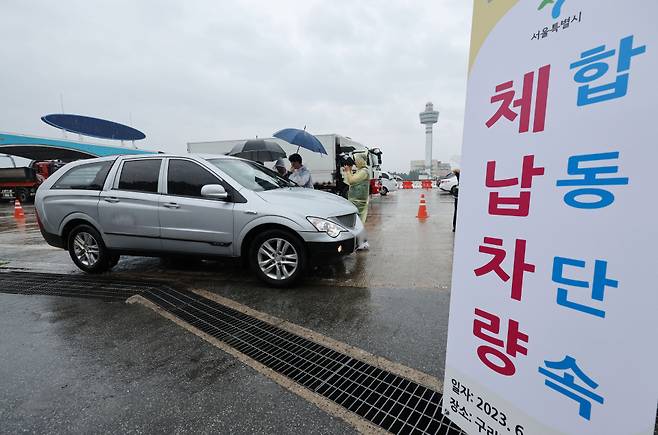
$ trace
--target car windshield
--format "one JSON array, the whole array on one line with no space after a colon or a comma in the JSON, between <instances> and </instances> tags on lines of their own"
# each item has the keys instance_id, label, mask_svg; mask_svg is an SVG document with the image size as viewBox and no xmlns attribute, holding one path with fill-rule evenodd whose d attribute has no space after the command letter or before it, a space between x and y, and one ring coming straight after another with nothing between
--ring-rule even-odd
<instances>
[{"instance_id":1,"label":"car windshield","mask_svg":"<svg viewBox=\"0 0 658 435\"><path fill-rule=\"evenodd\" d=\"M208 159L209 162L224 172L245 188L255 191L263 191L296 186L296 184L281 177L274 171L254 162L236 159Z\"/></svg>"}]
</instances>

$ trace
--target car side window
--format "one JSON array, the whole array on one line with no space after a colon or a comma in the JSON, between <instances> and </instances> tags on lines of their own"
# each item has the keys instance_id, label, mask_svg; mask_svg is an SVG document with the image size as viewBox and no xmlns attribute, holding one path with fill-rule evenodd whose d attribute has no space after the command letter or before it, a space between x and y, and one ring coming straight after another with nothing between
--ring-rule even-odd
<instances>
[{"instance_id":1,"label":"car side window","mask_svg":"<svg viewBox=\"0 0 658 435\"><path fill-rule=\"evenodd\" d=\"M92 190L102 190L107 175L114 161L104 161L77 166L67 171L52 187L52 189Z\"/></svg>"},{"instance_id":2,"label":"car side window","mask_svg":"<svg viewBox=\"0 0 658 435\"><path fill-rule=\"evenodd\" d=\"M381 176L382 178L386 179L390 179L389 175L386 173L382 173Z\"/></svg>"},{"instance_id":3,"label":"car side window","mask_svg":"<svg viewBox=\"0 0 658 435\"><path fill-rule=\"evenodd\" d=\"M169 161L167 179L167 194L190 197L202 197L201 190L204 185L213 184L223 184L218 178L196 163L188 160L171 159Z\"/></svg>"},{"instance_id":4,"label":"car side window","mask_svg":"<svg viewBox=\"0 0 658 435\"><path fill-rule=\"evenodd\" d=\"M162 159L146 159L142 160L129 160L124 162L119 180L118 189L125 190L152 193L157 193L159 176Z\"/></svg>"}]
</instances>

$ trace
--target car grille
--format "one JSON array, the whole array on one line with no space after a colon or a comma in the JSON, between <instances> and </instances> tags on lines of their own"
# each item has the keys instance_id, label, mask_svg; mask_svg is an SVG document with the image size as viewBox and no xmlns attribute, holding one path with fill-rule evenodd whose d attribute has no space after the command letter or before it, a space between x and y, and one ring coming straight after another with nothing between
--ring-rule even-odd
<instances>
[{"instance_id":1,"label":"car grille","mask_svg":"<svg viewBox=\"0 0 658 435\"><path fill-rule=\"evenodd\" d=\"M332 219L336 221L336 222L348 228L352 229L355 227L356 223L356 219L357 215L355 214L349 214L347 215L337 216Z\"/></svg>"}]
</instances>

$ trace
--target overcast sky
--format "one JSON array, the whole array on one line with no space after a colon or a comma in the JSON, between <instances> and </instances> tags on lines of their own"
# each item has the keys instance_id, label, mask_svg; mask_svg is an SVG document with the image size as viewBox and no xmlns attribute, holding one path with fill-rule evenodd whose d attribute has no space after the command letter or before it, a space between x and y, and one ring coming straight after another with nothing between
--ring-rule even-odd
<instances>
[{"instance_id":1,"label":"overcast sky","mask_svg":"<svg viewBox=\"0 0 658 435\"><path fill-rule=\"evenodd\" d=\"M130 124L146 133L147 139L138 144L143 148L185 153L186 142L271 136L278 128L306 126L314 134L338 133L383 150L384 169L409 171L409 159L424 159L424 129L419 123L418 114L430 99L441 113L434 143L434 157L444 160L460 154L472 2L461 0L405 1L399 0L344 0L72 1L1 0L0 9L3 30L0 45L1 131L61 137L61 133L40 121L40 115L60 112L60 93L64 95L64 112L99 117Z\"/></svg>"}]
</instances>

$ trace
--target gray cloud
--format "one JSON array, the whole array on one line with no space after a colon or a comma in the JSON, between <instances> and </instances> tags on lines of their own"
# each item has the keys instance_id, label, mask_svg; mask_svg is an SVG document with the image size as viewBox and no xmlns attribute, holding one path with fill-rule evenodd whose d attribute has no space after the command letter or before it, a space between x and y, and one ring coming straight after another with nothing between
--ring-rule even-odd
<instances>
[{"instance_id":1,"label":"gray cloud","mask_svg":"<svg viewBox=\"0 0 658 435\"><path fill-rule=\"evenodd\" d=\"M133 125L147 133L147 140L140 147L185 153L185 142L270 135L282 127L304 127L315 133L340 133L384 150L384 166L389 169L408 170L408 160L423 158L424 132L418 121L418 113L430 99L441 112L434 153L444 160L460 152L472 3L461 0L437 0L432 2L390 1L254 1L89 1L69 0L61 2L4 0L2 8L3 32L0 54L5 63L0 71L0 88L3 105L0 114L0 130L54 136L60 134L39 121L41 114L59 112L59 94L64 93L66 111L128 122L132 114Z\"/></svg>"}]
</instances>

